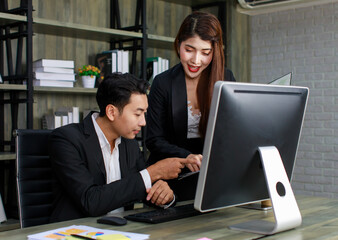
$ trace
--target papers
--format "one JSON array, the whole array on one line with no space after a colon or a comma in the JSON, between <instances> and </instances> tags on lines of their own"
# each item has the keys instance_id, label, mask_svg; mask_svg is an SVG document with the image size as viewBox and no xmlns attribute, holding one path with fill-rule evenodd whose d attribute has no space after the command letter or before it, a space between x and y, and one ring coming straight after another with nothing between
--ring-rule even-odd
<instances>
[{"instance_id":1,"label":"papers","mask_svg":"<svg viewBox=\"0 0 338 240\"><path fill-rule=\"evenodd\" d=\"M68 240L79 239L79 238L71 236L71 234L74 234L88 237L92 239L103 240L144 240L149 238L149 235L145 234L140 234L136 233L126 232L111 230L102 229L81 225L73 225L67 227L51 230L27 236L29 240Z\"/></svg>"}]
</instances>

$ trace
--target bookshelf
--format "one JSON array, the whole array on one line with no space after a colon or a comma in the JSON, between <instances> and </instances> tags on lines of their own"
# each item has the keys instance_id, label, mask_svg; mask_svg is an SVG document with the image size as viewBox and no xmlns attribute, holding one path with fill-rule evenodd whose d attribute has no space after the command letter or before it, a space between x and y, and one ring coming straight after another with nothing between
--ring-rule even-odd
<instances>
[{"instance_id":1,"label":"bookshelf","mask_svg":"<svg viewBox=\"0 0 338 240\"><path fill-rule=\"evenodd\" d=\"M130 48L134 51L140 51L142 56L137 58L141 63L141 72L145 73L146 48L161 49L172 51L174 39L173 37L147 33L146 28L146 22L142 23L142 19L146 19L146 7L147 0L132 0L139 5L138 9L134 9L141 19L141 23L140 27L136 22L134 27L129 27L116 29L105 26L100 26L100 24L91 25L84 23L79 23L42 17L39 13L41 6L37 6L36 15L29 11L33 10L32 0L26 0L22 10L4 10L0 12L0 24L5 30L6 26L18 24L32 25L32 33L27 36L26 48L32 51L35 40L39 42L43 35L46 39L63 37L61 38L70 39L99 42L105 42L111 45L122 45L122 48ZM2 99L7 98L11 101L9 96L15 91L16 99L20 99L20 104L26 103L26 117L27 128L33 128L40 125L36 123L37 119L33 109L34 103L33 97L37 94L48 93L53 94L58 93L62 94L67 93L87 94L91 91L95 92L95 89L91 90L77 88L71 89L42 87L42 88L32 86L32 67L33 55L39 55L40 48L35 50L31 54L26 56L26 75L17 76L19 84L0 84L0 95ZM0 142L0 145L7 144L11 145L9 150L14 151L13 139L5 141L5 138L12 138L11 134L7 133ZM10 115L14 118L18 118L19 104L16 102L16 111ZM110 7L116 7L117 0L101 1L104 2L110 2ZM9 126L5 123L11 121L10 119L4 119L1 125L5 125L4 130ZM151 2L154 5L172 1L160 1L156 0ZM21 85L19 81L29 79L27 85ZM15 128L21 126L12 126L12 132ZM133 46L133 41L139 42ZM34 33L38 37L32 37ZM45 50L46 54L51 50ZM132 65L136 65L134 59ZM1 151L6 150L3 146ZM74 3L79 4L79 0ZM9 80L6 82L13 82Z\"/></svg>"},{"instance_id":2,"label":"bookshelf","mask_svg":"<svg viewBox=\"0 0 338 240\"><path fill-rule=\"evenodd\" d=\"M0 161L5 160L15 160L16 158L16 154L14 153L9 153L1 152L0 155Z\"/></svg>"},{"instance_id":3,"label":"bookshelf","mask_svg":"<svg viewBox=\"0 0 338 240\"><path fill-rule=\"evenodd\" d=\"M12 0L6 0L0 2L0 30L4 32L7 26L13 27L25 39L24 46L20 48L25 57L21 60L24 74L19 74L15 77L5 78L5 83L0 85L0 110L6 114L0 115L0 129L4 134L0 139L0 168L9 166L13 168L15 156L14 149L14 140L12 136L13 118L16 122L13 127L41 129L41 116L55 110L60 106L79 106L81 112L85 109L96 107L95 95L96 89L88 89L77 86L73 88L45 87L32 86L32 61L42 58L74 60L76 64L75 69L93 60L94 54L109 49L118 48L131 50L132 57L131 66L140 66L141 77L145 78L146 56L161 56L171 59L171 67L174 63L173 59L178 61L173 50L174 37L182 21L192 10L225 2L227 0L189 0L185 1L175 0L99 0L95 1L89 0L56 1L52 0L23 0L21 7L9 10L5 8L5 2L10 5ZM0 72L3 77L6 65L0 67ZM0 44L0 48L7 48L4 39ZM25 25L24 30L20 33L18 29L20 25ZM8 60L0 56L0 61L4 62ZM22 80L27 80L28 84L23 86ZM0 178L0 187L5 183ZM130 69L134 75L136 70ZM90 8L97 11L89 12ZM121 27L126 24L131 27ZM14 56L10 61L15 62ZM62 9L62 11L55 11L55 9ZM0 51L1 56L6 53ZM85 5L84 9L79 7ZM118 23L118 18L122 23ZM13 114L12 107L15 109Z\"/></svg>"}]
</instances>

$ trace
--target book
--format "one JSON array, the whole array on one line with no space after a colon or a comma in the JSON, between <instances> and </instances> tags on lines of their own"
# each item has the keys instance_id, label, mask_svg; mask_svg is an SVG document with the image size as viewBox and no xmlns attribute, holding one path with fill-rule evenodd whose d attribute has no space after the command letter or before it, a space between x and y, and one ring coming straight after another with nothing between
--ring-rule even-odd
<instances>
[{"instance_id":1,"label":"book","mask_svg":"<svg viewBox=\"0 0 338 240\"><path fill-rule=\"evenodd\" d=\"M58 73L40 72L34 72L34 78L36 79L40 79L49 80L47 79L54 80L60 80L75 81L75 74Z\"/></svg>"},{"instance_id":2,"label":"book","mask_svg":"<svg viewBox=\"0 0 338 240\"><path fill-rule=\"evenodd\" d=\"M69 68L53 67L34 67L33 70L33 72L38 72L55 73L61 73L74 74L74 70L73 68Z\"/></svg>"},{"instance_id":3,"label":"book","mask_svg":"<svg viewBox=\"0 0 338 240\"><path fill-rule=\"evenodd\" d=\"M108 53L109 52L105 53L98 53L96 56L95 62L95 66L101 71L101 76L105 77L109 75L109 74L113 72L112 61L112 53ZM116 58L115 60L115 66L116 64ZM115 68L113 69L116 69L116 65Z\"/></svg>"},{"instance_id":4,"label":"book","mask_svg":"<svg viewBox=\"0 0 338 240\"><path fill-rule=\"evenodd\" d=\"M79 107L74 106L72 107L62 107L58 108L56 112L66 114L68 115L68 123L79 123Z\"/></svg>"},{"instance_id":5,"label":"book","mask_svg":"<svg viewBox=\"0 0 338 240\"><path fill-rule=\"evenodd\" d=\"M111 58L111 72L114 73L112 72L117 72L117 52L112 52L111 55L112 53Z\"/></svg>"},{"instance_id":6,"label":"book","mask_svg":"<svg viewBox=\"0 0 338 240\"><path fill-rule=\"evenodd\" d=\"M62 120L61 116L58 116L54 115L53 117L54 121L54 125L53 129L57 128L62 126Z\"/></svg>"},{"instance_id":7,"label":"book","mask_svg":"<svg viewBox=\"0 0 338 240\"><path fill-rule=\"evenodd\" d=\"M33 80L33 86L40 86L57 87L74 87L74 82L72 81L66 81L52 80L48 80L40 79L38 80Z\"/></svg>"},{"instance_id":8,"label":"book","mask_svg":"<svg viewBox=\"0 0 338 240\"><path fill-rule=\"evenodd\" d=\"M153 80L158 73L158 63L157 59L151 58L147 58L146 73L146 78L148 81L151 86Z\"/></svg>"},{"instance_id":9,"label":"book","mask_svg":"<svg viewBox=\"0 0 338 240\"><path fill-rule=\"evenodd\" d=\"M112 50L104 51L103 54L107 54L108 58L112 64L110 69L109 70L110 73L117 72L123 72L124 69L123 64L123 57L125 54L123 50L113 49L115 50ZM126 56L125 57L126 59Z\"/></svg>"},{"instance_id":10,"label":"book","mask_svg":"<svg viewBox=\"0 0 338 240\"><path fill-rule=\"evenodd\" d=\"M52 130L54 129L62 126L62 120L61 116L51 115L44 115L42 118L42 129L47 129Z\"/></svg>"},{"instance_id":11,"label":"book","mask_svg":"<svg viewBox=\"0 0 338 240\"><path fill-rule=\"evenodd\" d=\"M117 58L116 71L117 72L121 72L123 71L122 64L123 63L122 58L123 54L122 56L123 51L121 50L112 50L115 51L117 55L116 60Z\"/></svg>"},{"instance_id":12,"label":"book","mask_svg":"<svg viewBox=\"0 0 338 240\"><path fill-rule=\"evenodd\" d=\"M45 114L42 118L42 128L45 129L52 129L72 123L79 123L79 107L61 107L57 109L54 114L46 115Z\"/></svg>"},{"instance_id":13,"label":"book","mask_svg":"<svg viewBox=\"0 0 338 240\"><path fill-rule=\"evenodd\" d=\"M154 78L160 73L165 71L169 69L169 61L170 60L159 57L152 57L146 59L147 63L146 68L147 75L147 79L149 82L151 84Z\"/></svg>"},{"instance_id":14,"label":"book","mask_svg":"<svg viewBox=\"0 0 338 240\"><path fill-rule=\"evenodd\" d=\"M54 117L51 115L44 115L41 120L42 125L42 129L54 129Z\"/></svg>"},{"instance_id":15,"label":"book","mask_svg":"<svg viewBox=\"0 0 338 240\"><path fill-rule=\"evenodd\" d=\"M40 59L33 62L33 67L53 67L70 68L74 68L74 61L70 60L64 60L46 59Z\"/></svg>"},{"instance_id":16,"label":"book","mask_svg":"<svg viewBox=\"0 0 338 240\"><path fill-rule=\"evenodd\" d=\"M64 126L68 124L69 122L68 116L68 112L66 111L57 111L53 114L57 117L58 116L62 117L61 118L61 126Z\"/></svg>"},{"instance_id":17,"label":"book","mask_svg":"<svg viewBox=\"0 0 338 240\"><path fill-rule=\"evenodd\" d=\"M120 239L121 240L125 239L134 240L144 240L149 239L149 234L143 234L128 232L119 231L103 229L91 227L83 225L71 225L71 226L54 229L51 230L29 235L27 236L28 240L56 240L54 239L63 240L68 240L79 239L75 236L81 236L99 240L116 240Z\"/></svg>"},{"instance_id":18,"label":"book","mask_svg":"<svg viewBox=\"0 0 338 240\"><path fill-rule=\"evenodd\" d=\"M80 122L80 118L79 107L74 107L76 106L72 107L73 117L73 123L78 123Z\"/></svg>"},{"instance_id":19,"label":"book","mask_svg":"<svg viewBox=\"0 0 338 240\"><path fill-rule=\"evenodd\" d=\"M97 54L96 59L96 66L100 69L103 74L103 76L107 76L107 75L115 72L128 73L129 71L129 51L114 49L115 50L110 50L104 51L101 53Z\"/></svg>"},{"instance_id":20,"label":"book","mask_svg":"<svg viewBox=\"0 0 338 240\"><path fill-rule=\"evenodd\" d=\"M120 72L124 73L128 73L129 71L129 51L122 51L122 71Z\"/></svg>"}]
</instances>

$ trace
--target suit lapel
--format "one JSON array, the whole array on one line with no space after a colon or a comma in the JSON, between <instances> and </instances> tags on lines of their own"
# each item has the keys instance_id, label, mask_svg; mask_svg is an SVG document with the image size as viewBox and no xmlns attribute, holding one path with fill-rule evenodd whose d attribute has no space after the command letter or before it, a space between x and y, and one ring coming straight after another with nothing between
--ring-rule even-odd
<instances>
[{"instance_id":1,"label":"suit lapel","mask_svg":"<svg viewBox=\"0 0 338 240\"><path fill-rule=\"evenodd\" d=\"M97 163L98 167L104 176L104 179L106 179L106 174L103 157L102 152L94 126L92 120L91 116L93 112L91 112L84 120L83 122L84 126L84 133L86 136L86 146L88 146L88 148L86 152L87 156L88 161L89 160L94 159Z\"/></svg>"},{"instance_id":2,"label":"suit lapel","mask_svg":"<svg viewBox=\"0 0 338 240\"><path fill-rule=\"evenodd\" d=\"M172 84L171 88L172 96L172 110L173 122L175 134L176 135L178 140L182 139L182 140L186 138L187 128L187 95L186 90L185 77L183 68L181 64L178 64L176 69L173 72Z\"/></svg>"}]
</instances>

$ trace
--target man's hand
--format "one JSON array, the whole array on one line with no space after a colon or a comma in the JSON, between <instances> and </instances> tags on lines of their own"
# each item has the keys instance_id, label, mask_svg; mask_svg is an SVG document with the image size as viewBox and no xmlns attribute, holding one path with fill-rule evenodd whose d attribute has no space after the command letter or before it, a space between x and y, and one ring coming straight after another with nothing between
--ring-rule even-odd
<instances>
[{"instance_id":1,"label":"man's hand","mask_svg":"<svg viewBox=\"0 0 338 240\"><path fill-rule=\"evenodd\" d=\"M169 179L173 179L177 178L179 173L180 173L182 168L183 168L188 164L193 164L197 165L198 164L198 160L194 158L168 158L161 160L152 165L147 168L149 174L151 178L152 183L157 181L158 180L163 179L167 180Z\"/></svg>"},{"instance_id":2,"label":"man's hand","mask_svg":"<svg viewBox=\"0 0 338 240\"><path fill-rule=\"evenodd\" d=\"M146 200L148 201L150 200L153 204L158 205L164 205L169 203L174 199L174 195L172 190L170 188L166 181L159 180L149 189L147 189L147 193L148 193Z\"/></svg>"},{"instance_id":3,"label":"man's hand","mask_svg":"<svg viewBox=\"0 0 338 240\"><path fill-rule=\"evenodd\" d=\"M191 159L196 161L196 164L192 163L188 163L184 165L192 172L195 172L200 170L201 163L202 159L202 155L200 154L191 154L187 156L187 159Z\"/></svg>"}]
</instances>

